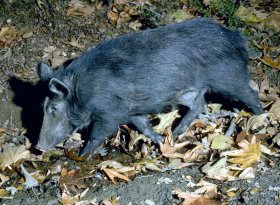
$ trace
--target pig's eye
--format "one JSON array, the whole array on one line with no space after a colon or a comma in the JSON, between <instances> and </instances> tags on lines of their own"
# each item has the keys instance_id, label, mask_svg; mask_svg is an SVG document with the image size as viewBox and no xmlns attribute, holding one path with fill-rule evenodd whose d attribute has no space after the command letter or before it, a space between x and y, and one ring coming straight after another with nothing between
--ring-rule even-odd
<instances>
[{"instance_id":1,"label":"pig's eye","mask_svg":"<svg viewBox=\"0 0 280 205\"><path fill-rule=\"evenodd\" d=\"M58 107L57 105L53 105L52 107L51 105L51 109L52 113L55 113L57 111Z\"/></svg>"}]
</instances>

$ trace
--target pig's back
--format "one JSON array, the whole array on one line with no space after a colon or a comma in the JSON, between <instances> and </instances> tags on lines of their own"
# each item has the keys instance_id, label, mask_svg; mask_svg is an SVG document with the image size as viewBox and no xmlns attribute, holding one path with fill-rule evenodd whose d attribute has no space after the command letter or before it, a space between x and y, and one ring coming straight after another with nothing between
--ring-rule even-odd
<instances>
[{"instance_id":1,"label":"pig's back","mask_svg":"<svg viewBox=\"0 0 280 205\"><path fill-rule=\"evenodd\" d=\"M207 81L208 75L216 75L212 72L225 72L215 70L215 65L223 61L234 62L237 64L246 64L248 58L244 41L239 33L228 29L207 19L197 19L175 24L167 25L167 26L126 35L113 39L108 40L101 43L91 50L87 52L77 59L72 66L83 68L77 75L77 78L81 79L79 83L80 95L85 97L90 101L94 97L94 102L105 101L110 102L114 98L125 101L126 105L134 111L141 108L151 112L156 108L160 110L162 104L169 104L179 91L193 87L199 89L203 89L210 85ZM241 66L238 72L242 72L245 66ZM146 109L142 106L146 104ZM137 109L131 108L136 106Z\"/></svg>"}]
</instances>

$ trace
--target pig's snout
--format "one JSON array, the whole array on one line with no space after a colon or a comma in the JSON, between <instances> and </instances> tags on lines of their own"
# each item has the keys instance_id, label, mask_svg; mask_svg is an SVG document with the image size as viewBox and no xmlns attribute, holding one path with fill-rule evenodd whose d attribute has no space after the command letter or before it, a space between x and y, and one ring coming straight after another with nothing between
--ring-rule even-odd
<instances>
[{"instance_id":1,"label":"pig's snout","mask_svg":"<svg viewBox=\"0 0 280 205\"><path fill-rule=\"evenodd\" d=\"M41 152L46 152L54 149L54 147L46 147L39 143L36 145L35 144L35 148L38 150L43 151Z\"/></svg>"}]
</instances>

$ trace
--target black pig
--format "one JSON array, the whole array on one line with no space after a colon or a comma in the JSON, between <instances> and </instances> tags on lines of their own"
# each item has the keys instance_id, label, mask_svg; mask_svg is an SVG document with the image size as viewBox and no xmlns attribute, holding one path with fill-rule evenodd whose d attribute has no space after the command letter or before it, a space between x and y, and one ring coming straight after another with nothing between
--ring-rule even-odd
<instances>
[{"instance_id":1,"label":"black pig","mask_svg":"<svg viewBox=\"0 0 280 205\"><path fill-rule=\"evenodd\" d=\"M106 138L114 133L120 124L132 123L144 134L149 137L156 143L162 141L162 136L152 130L146 117L150 113L160 113L167 107L185 106L190 108L174 131L175 136L185 131L193 119L202 111L205 104L204 96L207 91L220 93L227 97L241 101L249 107L256 115L262 112L258 95L249 85L248 56L244 40L239 32L230 30L208 19L195 19L162 27L121 36L117 38L104 41L78 58L54 71L44 63L38 63L38 72L41 80L47 82L49 93L46 97L44 104L44 118L37 148L44 151L52 148L71 133L86 126L92 129L86 145L80 154L84 155L92 150L93 154L99 146Z\"/></svg>"}]
</instances>

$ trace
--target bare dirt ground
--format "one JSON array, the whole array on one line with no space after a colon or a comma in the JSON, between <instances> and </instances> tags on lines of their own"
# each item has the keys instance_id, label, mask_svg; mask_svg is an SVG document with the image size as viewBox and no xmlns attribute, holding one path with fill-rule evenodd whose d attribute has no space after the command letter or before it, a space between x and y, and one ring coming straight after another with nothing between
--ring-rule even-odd
<instances>
[{"instance_id":1,"label":"bare dirt ground","mask_svg":"<svg viewBox=\"0 0 280 205\"><path fill-rule=\"evenodd\" d=\"M153 28L170 22L170 15L181 9L184 1L153 1L156 9L150 7L141 14L130 14L130 20L117 22L116 14L108 11L114 11L111 1L98 2L92 1L87 1L87 9L69 11L69 1L63 1L36 1L29 1L25 0L12 3L0 2L0 29L5 27L10 29L9 37L10 41L0 41L0 129L0 146L9 143L22 144L26 136L33 145L28 149L35 154L41 154L33 148L38 136L42 119L42 112L40 104L42 100L40 87L36 86L38 79L36 67L38 61L50 62L54 68L66 60L76 57L102 40L138 30ZM104 178L104 172L96 170L90 180L90 189L83 198L85 204L92 204L104 201L100 204L117 204L115 198L119 197L118 203L122 205L142 205L188 204L175 194L174 190L180 190L192 192L195 188L191 185L198 183L205 175L200 169L208 161L204 161L175 171L173 170L163 172L155 171L148 171L144 174L137 174L127 182L120 181L115 184ZM230 204L275 205L280 203L280 172L279 159L274 156L256 166L255 178L230 182L215 180L208 180L218 185L218 195L210 202L189 204ZM9 181L0 185L1 190L11 186L17 187L18 192L10 198L0 192L0 204L12 205L47 204L75 204L73 198L69 203L59 201L64 188L51 178L47 178L38 186L27 190L19 188L23 181L21 172L18 166L15 166L13 171L3 170L3 174L9 176ZM268 76L270 85L279 89L279 71L262 65L259 70L252 67L253 79L260 83ZM74 170L77 165L65 156L61 156L63 163ZM38 166L38 170L45 165L50 167L57 162L54 157ZM121 155L119 150L113 148L111 152L112 156ZM79 188L84 189L82 184L76 190L71 188L70 193L79 193ZM254 48L250 50L253 59L258 53ZM86 162L78 162L83 165L92 166ZM230 195L228 190L232 188L234 194ZM256 61L251 61L252 66L256 66ZM30 162L27 166L37 166ZM131 8L137 10L132 2ZM98 158L99 163L105 158ZM116 7L119 11L125 9ZM190 14L195 13L191 8ZM278 153L278 146L274 150ZM279 92L274 95L279 97ZM120 3L119 7L124 7ZM272 36L277 39L277 35ZM279 124L274 126L279 128Z\"/></svg>"}]
</instances>

